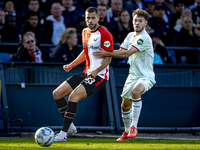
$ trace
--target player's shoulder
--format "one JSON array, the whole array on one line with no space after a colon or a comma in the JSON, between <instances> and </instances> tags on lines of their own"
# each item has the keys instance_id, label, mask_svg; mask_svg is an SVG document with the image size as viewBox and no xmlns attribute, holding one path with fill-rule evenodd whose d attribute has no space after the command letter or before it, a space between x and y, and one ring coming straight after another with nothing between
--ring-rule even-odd
<instances>
[{"instance_id":1,"label":"player's shoulder","mask_svg":"<svg viewBox=\"0 0 200 150\"><path fill-rule=\"evenodd\" d=\"M141 34L139 34L138 38L141 39L145 40L146 41L151 42L151 38L148 33L144 30Z\"/></svg>"},{"instance_id":2,"label":"player's shoulder","mask_svg":"<svg viewBox=\"0 0 200 150\"><path fill-rule=\"evenodd\" d=\"M107 29L102 26L100 26L98 30L101 34L105 35L109 35L112 36L112 35Z\"/></svg>"},{"instance_id":3,"label":"player's shoulder","mask_svg":"<svg viewBox=\"0 0 200 150\"><path fill-rule=\"evenodd\" d=\"M90 32L90 30L87 26L87 28L85 28L81 31L84 33L85 32Z\"/></svg>"}]
</instances>

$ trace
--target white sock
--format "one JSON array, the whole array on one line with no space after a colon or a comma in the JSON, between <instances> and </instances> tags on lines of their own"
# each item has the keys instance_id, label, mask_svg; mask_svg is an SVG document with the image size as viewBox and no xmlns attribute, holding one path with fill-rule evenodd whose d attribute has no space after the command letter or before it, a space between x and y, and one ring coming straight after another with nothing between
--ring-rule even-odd
<instances>
[{"instance_id":1,"label":"white sock","mask_svg":"<svg viewBox=\"0 0 200 150\"><path fill-rule=\"evenodd\" d=\"M136 100L138 101L134 101L133 99L132 106L132 121L131 126L135 126L133 127L137 128L138 121L139 119L142 106L142 102L141 98L139 99Z\"/></svg>"},{"instance_id":2,"label":"white sock","mask_svg":"<svg viewBox=\"0 0 200 150\"><path fill-rule=\"evenodd\" d=\"M129 133L131 122L132 116L132 112L131 114L132 109L129 109L131 110L124 112L126 111L122 111L122 119L124 123L125 131L127 133Z\"/></svg>"}]
</instances>

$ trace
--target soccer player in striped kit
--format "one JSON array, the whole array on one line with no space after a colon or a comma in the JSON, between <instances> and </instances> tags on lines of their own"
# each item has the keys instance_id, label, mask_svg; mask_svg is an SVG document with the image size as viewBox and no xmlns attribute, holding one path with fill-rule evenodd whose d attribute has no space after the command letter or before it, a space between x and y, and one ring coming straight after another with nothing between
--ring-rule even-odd
<instances>
[{"instance_id":1,"label":"soccer player in striped kit","mask_svg":"<svg viewBox=\"0 0 200 150\"><path fill-rule=\"evenodd\" d=\"M136 137L137 133L137 126L142 106L142 101L141 96L147 91L152 88L155 83L156 83L155 79L155 75L153 69L154 53L153 48L152 41L149 35L145 30L149 16L147 12L141 9L137 9L132 13L133 18L133 22L134 32L130 32L125 39L121 45L119 50L115 50L112 52L107 52L102 49L98 52L94 52L93 55L97 57L110 57L125 58L129 58L130 67L128 76L121 95L122 99L121 109L122 113L122 119L124 123L125 131L121 134L123 135L116 140L119 141L123 141L128 138L132 138Z\"/></svg>"},{"instance_id":2,"label":"soccer player in striped kit","mask_svg":"<svg viewBox=\"0 0 200 150\"><path fill-rule=\"evenodd\" d=\"M89 7L85 13L85 20L88 27L83 30L82 34L83 50L77 58L69 64L63 66L64 70L68 72L74 67L85 61L86 61L86 66L83 72L75 75L69 78L53 91L53 96L56 102L58 108L65 108L61 112L65 112L64 119L64 124L62 130L55 137L55 141L67 141L67 132L76 114L77 108L77 102L90 96L100 90L104 88L109 77L109 65L111 61L111 57L97 58L93 56L93 52L100 51L99 47L101 47L107 51L113 51L113 38L109 31L103 27L99 25L98 10L94 7ZM69 94L68 103L68 107L64 97ZM88 108L92 106L88 106Z\"/></svg>"}]
</instances>

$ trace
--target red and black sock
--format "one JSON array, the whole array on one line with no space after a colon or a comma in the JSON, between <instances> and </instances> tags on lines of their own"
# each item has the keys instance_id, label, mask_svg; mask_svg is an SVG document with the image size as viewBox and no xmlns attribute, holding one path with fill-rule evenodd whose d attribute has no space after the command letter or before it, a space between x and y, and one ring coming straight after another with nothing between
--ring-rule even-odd
<instances>
[{"instance_id":1,"label":"red and black sock","mask_svg":"<svg viewBox=\"0 0 200 150\"><path fill-rule=\"evenodd\" d=\"M64 117L64 125L62 131L63 131L67 132L69 127L73 120L76 114L77 108L77 103L73 102L70 102L69 100L68 104L68 108Z\"/></svg>"},{"instance_id":2,"label":"red and black sock","mask_svg":"<svg viewBox=\"0 0 200 150\"><path fill-rule=\"evenodd\" d=\"M55 101L57 105L57 107L59 111L63 118L64 118L65 112L67 109L68 105L66 100L64 99L66 98L62 98L58 100L55 100Z\"/></svg>"}]
</instances>

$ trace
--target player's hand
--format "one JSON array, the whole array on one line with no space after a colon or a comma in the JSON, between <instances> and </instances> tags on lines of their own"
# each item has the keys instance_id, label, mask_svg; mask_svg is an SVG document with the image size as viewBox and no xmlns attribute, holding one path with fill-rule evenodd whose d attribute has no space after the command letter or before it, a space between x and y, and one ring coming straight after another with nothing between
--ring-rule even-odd
<instances>
[{"instance_id":1,"label":"player's hand","mask_svg":"<svg viewBox=\"0 0 200 150\"><path fill-rule=\"evenodd\" d=\"M71 64L66 64L68 65L63 65L63 69L67 72L68 72L73 68Z\"/></svg>"},{"instance_id":2,"label":"player's hand","mask_svg":"<svg viewBox=\"0 0 200 150\"><path fill-rule=\"evenodd\" d=\"M101 51L97 51L93 52L93 55L98 58L102 58L107 56L107 53L103 48L99 47L99 50Z\"/></svg>"},{"instance_id":3,"label":"player's hand","mask_svg":"<svg viewBox=\"0 0 200 150\"><path fill-rule=\"evenodd\" d=\"M98 73L96 70L92 70L94 71L88 72L87 76L91 78L92 79L96 78L96 77Z\"/></svg>"}]
</instances>

